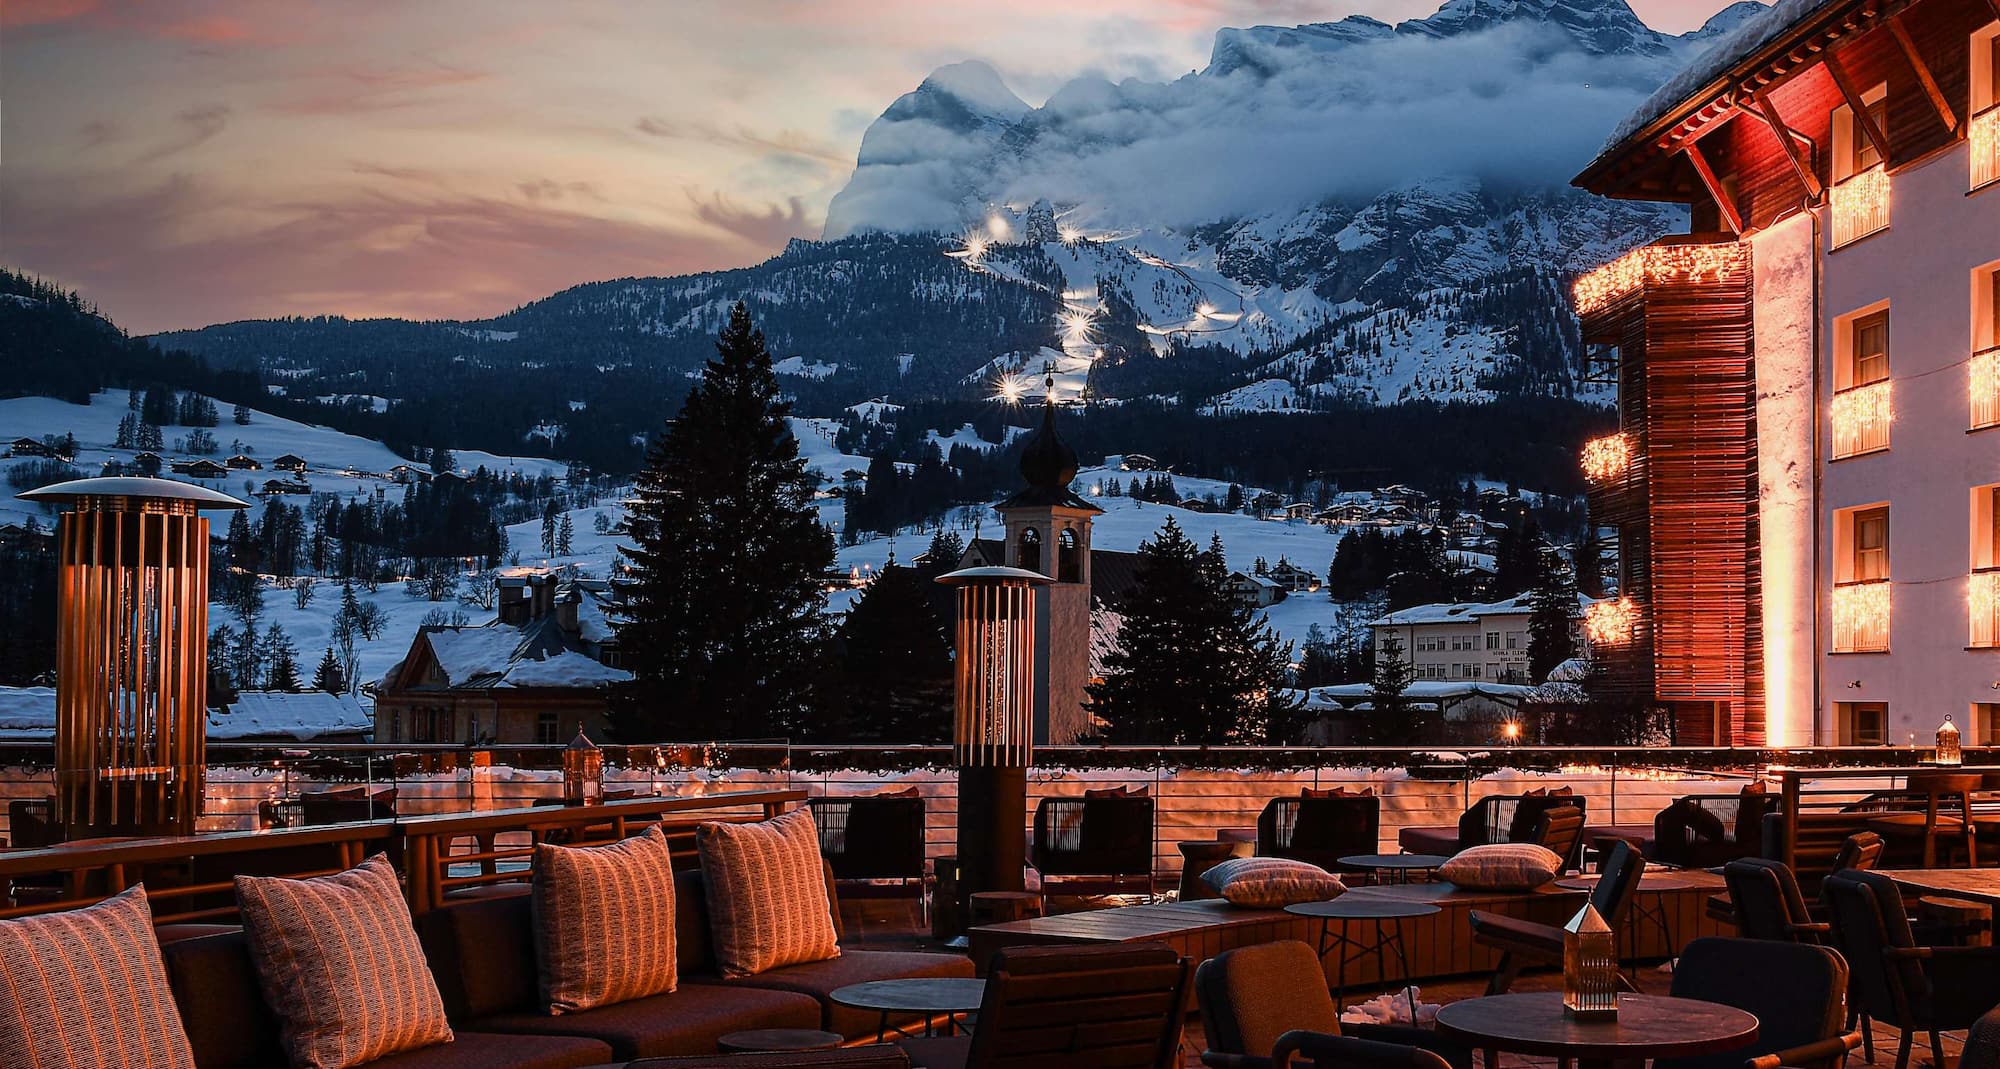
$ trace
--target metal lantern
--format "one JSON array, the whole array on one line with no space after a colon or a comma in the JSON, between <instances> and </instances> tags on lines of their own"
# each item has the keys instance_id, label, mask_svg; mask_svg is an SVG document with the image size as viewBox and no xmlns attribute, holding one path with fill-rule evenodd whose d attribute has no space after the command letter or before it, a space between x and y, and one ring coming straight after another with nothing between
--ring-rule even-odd
<instances>
[{"instance_id":1,"label":"metal lantern","mask_svg":"<svg viewBox=\"0 0 2000 1069\"><path fill-rule=\"evenodd\" d=\"M55 741L56 816L70 838L112 834L192 834L201 808L205 782L209 528L201 509L246 509L247 503L200 486L162 479L113 477L69 481L22 493L22 499L68 505L57 525L57 711Z\"/></svg>"},{"instance_id":2,"label":"metal lantern","mask_svg":"<svg viewBox=\"0 0 2000 1069\"><path fill-rule=\"evenodd\" d=\"M1936 745L1935 764L1942 766L1961 766L1962 760L1961 739L1959 730L1952 721L1951 716L1947 714L1943 723L1936 733Z\"/></svg>"},{"instance_id":3,"label":"metal lantern","mask_svg":"<svg viewBox=\"0 0 2000 1069\"><path fill-rule=\"evenodd\" d=\"M603 756L601 748L586 737L580 725L576 736L566 747L563 753L563 800L566 805L595 805L603 802Z\"/></svg>"},{"instance_id":4,"label":"metal lantern","mask_svg":"<svg viewBox=\"0 0 2000 1069\"><path fill-rule=\"evenodd\" d=\"M1564 927L1563 996L1565 1017L1581 1020L1615 1020L1617 1013L1618 964L1615 937L1610 927L1592 905L1586 904Z\"/></svg>"},{"instance_id":5,"label":"metal lantern","mask_svg":"<svg viewBox=\"0 0 2000 1069\"><path fill-rule=\"evenodd\" d=\"M937 582L956 588L954 762L958 767L958 854L962 867L960 895L981 891L1020 891L1024 888L1026 803L1026 770L1031 757L1035 709L1035 633L1037 588L1051 584L1049 577L1019 568L982 567L959 570L940 577Z\"/></svg>"}]
</instances>

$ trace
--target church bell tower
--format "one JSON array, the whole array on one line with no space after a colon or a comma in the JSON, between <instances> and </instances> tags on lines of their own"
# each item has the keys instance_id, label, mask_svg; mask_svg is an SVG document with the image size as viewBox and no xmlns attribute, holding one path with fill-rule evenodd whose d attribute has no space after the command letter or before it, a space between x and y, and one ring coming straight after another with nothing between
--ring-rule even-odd
<instances>
[{"instance_id":1,"label":"church bell tower","mask_svg":"<svg viewBox=\"0 0 2000 1069\"><path fill-rule=\"evenodd\" d=\"M1036 610L1034 742L1039 745L1067 745L1088 731L1089 718L1084 708L1089 671L1091 610L1091 534L1093 517L1103 511L1069 490L1078 468L1077 454L1057 434L1054 402L1045 399L1042 424L1026 444L1019 466L1026 486L1000 503L998 509L1005 525L1006 565L1038 572L1054 580L1038 600Z\"/></svg>"}]
</instances>

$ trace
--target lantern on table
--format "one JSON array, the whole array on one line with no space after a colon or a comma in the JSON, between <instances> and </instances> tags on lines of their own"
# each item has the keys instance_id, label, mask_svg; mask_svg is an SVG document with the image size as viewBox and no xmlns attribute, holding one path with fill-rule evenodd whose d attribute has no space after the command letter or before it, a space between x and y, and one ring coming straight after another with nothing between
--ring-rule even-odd
<instances>
[{"instance_id":1,"label":"lantern on table","mask_svg":"<svg viewBox=\"0 0 2000 1069\"><path fill-rule=\"evenodd\" d=\"M1959 730L1952 721L1950 714L1947 714L1943 723L1936 733L1936 746L1935 763L1940 766L1960 766L1962 762L1961 738Z\"/></svg>"},{"instance_id":2,"label":"lantern on table","mask_svg":"<svg viewBox=\"0 0 2000 1069\"><path fill-rule=\"evenodd\" d=\"M1615 1020L1617 1015L1618 963L1614 933L1593 905L1587 904L1564 926L1563 997L1565 1017L1578 1020Z\"/></svg>"},{"instance_id":3,"label":"lantern on table","mask_svg":"<svg viewBox=\"0 0 2000 1069\"><path fill-rule=\"evenodd\" d=\"M596 805L603 801L603 756L600 747L588 739L580 726L577 735L563 752L562 766L564 791L563 800L566 805Z\"/></svg>"}]
</instances>

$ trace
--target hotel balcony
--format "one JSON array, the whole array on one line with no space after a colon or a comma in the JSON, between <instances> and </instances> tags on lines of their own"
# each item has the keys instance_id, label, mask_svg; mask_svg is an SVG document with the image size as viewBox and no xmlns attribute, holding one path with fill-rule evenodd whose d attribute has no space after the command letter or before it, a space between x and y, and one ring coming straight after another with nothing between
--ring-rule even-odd
<instances>
[{"instance_id":1,"label":"hotel balcony","mask_svg":"<svg viewBox=\"0 0 2000 1069\"><path fill-rule=\"evenodd\" d=\"M1976 648L2000 648L2000 567L1989 567L1975 570L1970 577L1968 597L1968 610L1970 621L1970 646Z\"/></svg>"},{"instance_id":2,"label":"hotel balcony","mask_svg":"<svg viewBox=\"0 0 2000 1069\"><path fill-rule=\"evenodd\" d=\"M2000 179L2000 104L1996 104L1975 115L1969 124L1968 139L1970 162L1970 188L1978 189Z\"/></svg>"},{"instance_id":3,"label":"hotel balcony","mask_svg":"<svg viewBox=\"0 0 2000 1069\"><path fill-rule=\"evenodd\" d=\"M1853 387L1836 393L1832 406L1833 459L1840 459L1887 449L1890 443L1890 427L1893 416L1891 404L1891 382L1885 380L1863 386Z\"/></svg>"},{"instance_id":4,"label":"hotel balcony","mask_svg":"<svg viewBox=\"0 0 2000 1069\"><path fill-rule=\"evenodd\" d=\"M1890 179L1883 164L1878 164L1837 183L1831 190L1832 242L1836 249L1889 226L1890 196Z\"/></svg>"},{"instance_id":5,"label":"hotel balcony","mask_svg":"<svg viewBox=\"0 0 2000 1069\"><path fill-rule=\"evenodd\" d=\"M1891 582L1885 579L1837 584L1833 590L1832 605L1832 650L1837 653L1887 652L1889 648L1891 609Z\"/></svg>"},{"instance_id":6,"label":"hotel balcony","mask_svg":"<svg viewBox=\"0 0 2000 1069\"><path fill-rule=\"evenodd\" d=\"M1969 391L1970 427L1975 430L2000 424L2000 344L1975 353L1969 363Z\"/></svg>"}]
</instances>

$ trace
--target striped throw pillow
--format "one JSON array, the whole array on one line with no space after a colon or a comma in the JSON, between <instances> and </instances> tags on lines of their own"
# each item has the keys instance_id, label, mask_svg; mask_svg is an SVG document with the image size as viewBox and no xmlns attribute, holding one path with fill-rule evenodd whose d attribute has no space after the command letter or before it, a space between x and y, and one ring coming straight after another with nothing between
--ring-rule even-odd
<instances>
[{"instance_id":1,"label":"striped throw pillow","mask_svg":"<svg viewBox=\"0 0 2000 1069\"><path fill-rule=\"evenodd\" d=\"M89 907L17 920L0 921L0 989L9 1011L0 1014L0 1066L39 1069L153 1069L194 1069L193 1055L169 987L144 889L136 886Z\"/></svg>"},{"instance_id":2,"label":"striped throw pillow","mask_svg":"<svg viewBox=\"0 0 2000 1069\"><path fill-rule=\"evenodd\" d=\"M640 835L606 846L575 847L541 844L536 847L532 883L538 975L543 1003L550 1014L559 1015L675 990L677 985L676 904L670 849L662 829L655 827Z\"/></svg>"},{"instance_id":3,"label":"striped throw pillow","mask_svg":"<svg viewBox=\"0 0 2000 1069\"><path fill-rule=\"evenodd\" d=\"M1271 857L1249 857L1225 860L1202 875L1204 882L1220 896L1232 904L1243 907L1273 909L1299 903L1330 900L1344 893L1346 888L1338 877L1316 866L1301 861Z\"/></svg>"},{"instance_id":4,"label":"striped throw pillow","mask_svg":"<svg viewBox=\"0 0 2000 1069\"><path fill-rule=\"evenodd\" d=\"M815 828L809 810L801 808L770 820L750 824L704 823L697 828L696 841L703 872L716 958L723 976L738 979L785 965L831 959L840 955Z\"/></svg>"},{"instance_id":5,"label":"striped throw pillow","mask_svg":"<svg viewBox=\"0 0 2000 1069\"><path fill-rule=\"evenodd\" d=\"M1464 889L1502 891L1530 890L1552 881L1561 872L1562 860L1554 851L1530 842L1473 846L1460 851L1439 868L1438 877Z\"/></svg>"},{"instance_id":6,"label":"striped throw pillow","mask_svg":"<svg viewBox=\"0 0 2000 1069\"><path fill-rule=\"evenodd\" d=\"M395 871L385 856L377 854L346 872L306 880L236 876L235 888L251 953L266 1001L282 1020L281 1036L293 1069L344 1069L396 1053L453 1040L436 983L422 951Z\"/></svg>"}]
</instances>

